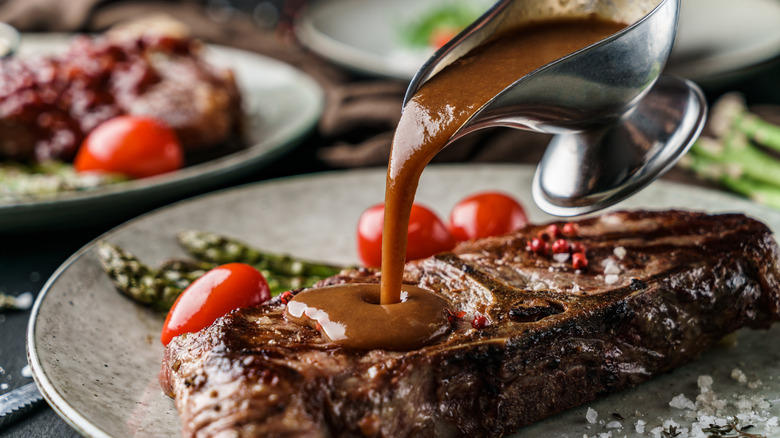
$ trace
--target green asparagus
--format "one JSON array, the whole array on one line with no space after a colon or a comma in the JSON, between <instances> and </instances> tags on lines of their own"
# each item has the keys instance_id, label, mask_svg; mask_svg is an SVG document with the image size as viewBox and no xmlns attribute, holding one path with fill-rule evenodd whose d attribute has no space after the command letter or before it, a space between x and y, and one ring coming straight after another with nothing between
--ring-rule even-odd
<instances>
[{"instance_id":1,"label":"green asparagus","mask_svg":"<svg viewBox=\"0 0 780 438\"><path fill-rule=\"evenodd\" d=\"M709 125L716 137L724 138L730 133L739 132L751 141L755 142L769 148L780 151L780 127L764 120L758 116L750 112L742 96L737 93L728 93L720 98L713 107Z\"/></svg>"},{"instance_id":2,"label":"green asparagus","mask_svg":"<svg viewBox=\"0 0 780 438\"><path fill-rule=\"evenodd\" d=\"M292 278L298 277L303 279L314 278L322 279L336 274L341 271L343 267L305 261L288 256L260 251L240 241L227 237L204 231L186 230L178 234L179 243L194 257L200 260L221 264L232 262L243 262L254 266L261 271L267 271L274 275Z\"/></svg>"},{"instance_id":3,"label":"green asparagus","mask_svg":"<svg viewBox=\"0 0 780 438\"><path fill-rule=\"evenodd\" d=\"M776 151L780 151L780 127L762 119L748 110L741 95L733 93L722 96L714 105L707 125L715 137L700 137L693 145L689 154L680 161L680 166L693 172L700 178L718 183L726 188L762 204L780 208L780 162L776 156Z\"/></svg>"},{"instance_id":4,"label":"green asparagus","mask_svg":"<svg viewBox=\"0 0 780 438\"><path fill-rule=\"evenodd\" d=\"M35 164L27 164L8 162L0 164L0 202L10 202L25 198L47 198L68 191L76 191L128 180L124 176L113 174L78 174L70 164L58 161L47 161Z\"/></svg>"},{"instance_id":5,"label":"green asparagus","mask_svg":"<svg viewBox=\"0 0 780 438\"><path fill-rule=\"evenodd\" d=\"M165 261L156 269L143 263L130 253L115 245L105 242L98 243L98 251L103 267L111 278L118 290L136 301L162 311L167 311L185 288L208 271L222 264L237 262L249 264L261 271L268 283L271 295L276 296L288 290L310 286L317 282L340 272L342 267L299 260L289 256L267 253L251 247L237 240L205 231L184 231L179 234L179 240L184 248L188 250L195 259L173 259Z\"/></svg>"},{"instance_id":6,"label":"green asparagus","mask_svg":"<svg viewBox=\"0 0 780 438\"><path fill-rule=\"evenodd\" d=\"M184 276L168 275L164 272L150 267L122 248L107 242L99 242L97 248L102 266L112 280L119 291L136 301L161 311L168 311L182 291L192 282Z\"/></svg>"}]
</instances>

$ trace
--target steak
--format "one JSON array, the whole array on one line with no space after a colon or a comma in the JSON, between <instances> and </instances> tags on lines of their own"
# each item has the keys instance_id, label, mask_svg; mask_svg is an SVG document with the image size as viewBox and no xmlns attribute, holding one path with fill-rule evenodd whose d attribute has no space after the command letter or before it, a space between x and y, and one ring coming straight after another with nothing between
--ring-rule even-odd
<instances>
[{"instance_id":1,"label":"steak","mask_svg":"<svg viewBox=\"0 0 780 438\"><path fill-rule=\"evenodd\" d=\"M127 114L153 117L165 122L174 129L185 151L200 150L240 140L243 121L240 94L232 71L212 66L203 59L200 43L188 37L161 33L141 33L135 34L111 32L99 37L77 36L63 54L48 56L15 57L0 61L0 158L24 161L71 160L87 134L102 122L114 117Z\"/></svg>"},{"instance_id":2,"label":"steak","mask_svg":"<svg viewBox=\"0 0 780 438\"><path fill-rule=\"evenodd\" d=\"M741 327L765 328L780 318L779 250L768 227L741 214L712 215L681 211L612 213L556 227L531 226L505 236L463 243L450 252L406 264L404 281L433 291L449 300L453 327L435 343L414 351L353 351L324 341L318 331L288 322L284 315L285 305L279 297L261 306L235 310L202 331L177 337L166 347L160 377L164 390L173 397L181 417L183 436L499 436L559 412L642 382L695 359L707 348ZM573 247L585 247L589 266L575 270L570 257L531 250L530 240L561 230L578 230L563 237ZM349 282L379 282L379 272L365 268L346 271L322 282L321 286Z\"/></svg>"}]
</instances>

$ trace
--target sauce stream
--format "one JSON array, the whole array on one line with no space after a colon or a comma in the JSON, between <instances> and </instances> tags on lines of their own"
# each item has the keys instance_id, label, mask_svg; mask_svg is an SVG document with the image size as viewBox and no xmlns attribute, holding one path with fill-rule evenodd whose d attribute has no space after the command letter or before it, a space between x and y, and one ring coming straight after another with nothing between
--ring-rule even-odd
<instances>
[{"instance_id":1,"label":"sauce stream","mask_svg":"<svg viewBox=\"0 0 780 438\"><path fill-rule=\"evenodd\" d=\"M607 37L622 29L625 25L596 19L574 19L540 23L523 27L476 48L435 75L418 90L405 107L393 140L386 182L382 255L381 304L399 302L402 282L407 231L410 213L419 180L425 167L437 153L443 149L454 134L473 114L493 97L520 78L540 67Z\"/></svg>"},{"instance_id":2,"label":"sauce stream","mask_svg":"<svg viewBox=\"0 0 780 438\"><path fill-rule=\"evenodd\" d=\"M316 327L329 341L352 348L406 350L419 348L435 340L450 328L446 313L448 304L445 299L427 290L402 284L403 280L409 218L420 177L425 167L438 152L445 147L456 131L480 108L502 90L520 78L540 67L607 37L624 28L623 24L593 19L572 19L543 22L517 29L476 48L435 75L418 90L405 107L394 137L387 173L380 284L349 284L300 292L288 303L287 317L295 323Z\"/></svg>"}]
</instances>

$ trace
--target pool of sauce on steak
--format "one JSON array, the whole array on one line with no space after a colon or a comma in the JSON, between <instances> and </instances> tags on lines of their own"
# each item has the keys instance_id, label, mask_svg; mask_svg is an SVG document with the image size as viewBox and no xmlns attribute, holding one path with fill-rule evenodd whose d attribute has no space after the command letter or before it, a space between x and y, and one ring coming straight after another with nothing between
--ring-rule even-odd
<instances>
[{"instance_id":1,"label":"pool of sauce on steak","mask_svg":"<svg viewBox=\"0 0 780 438\"><path fill-rule=\"evenodd\" d=\"M518 28L476 48L435 75L419 89L406 105L394 136L386 179L385 206L380 284L348 284L304 291L295 296L288 304L287 317L294 322L315 327L330 341L350 348L408 350L424 346L445 333L449 325L446 315L447 301L427 290L402 284L410 213L421 174L428 163L448 142L456 131L481 107L506 87L538 68L616 33L626 26L613 22L589 18L546 21Z\"/></svg>"}]
</instances>

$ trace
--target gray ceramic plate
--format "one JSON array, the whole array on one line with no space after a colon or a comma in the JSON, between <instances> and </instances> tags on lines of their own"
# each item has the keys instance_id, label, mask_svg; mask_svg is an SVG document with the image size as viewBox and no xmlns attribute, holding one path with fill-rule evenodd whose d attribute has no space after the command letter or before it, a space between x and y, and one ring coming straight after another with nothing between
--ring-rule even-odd
<instances>
[{"instance_id":1,"label":"gray ceramic plate","mask_svg":"<svg viewBox=\"0 0 780 438\"><path fill-rule=\"evenodd\" d=\"M231 154L164 175L96 188L92 190L62 193L50 199L20 201L13 204L0 204L0 232L46 227L50 229L78 222L99 219L103 221L141 211L147 207L182 198L257 171L296 145L314 127L322 112L324 96L318 84L308 76L293 67L273 59L248 52L219 46L208 46L207 58L216 65L233 68L243 96L248 117L247 148ZM19 56L57 51L67 43L69 36L24 34Z\"/></svg>"},{"instance_id":2,"label":"gray ceramic plate","mask_svg":"<svg viewBox=\"0 0 780 438\"><path fill-rule=\"evenodd\" d=\"M179 421L172 402L162 394L156 379L163 350L158 338L163 318L136 305L117 293L100 267L94 246L90 244L71 257L46 284L34 307L28 335L28 351L33 374L48 402L74 427L87 436L178 436ZM184 201L135 219L101 237L120 245L153 265L167 258L184 255L175 242L175 234L181 229L205 229L235 236L261 248L307 258L347 264L357 262L353 243L357 218L364 209L383 199L385 173L379 169L304 176L250 185ZM572 410L523 430L523 436L583 436L612 431L617 436L637 436L633 425L639 418L647 422L647 431L659 425L658 417L682 420L684 411L668 407L668 402L681 392L691 399L697 395L696 378L703 373L715 377L714 390L730 401L733 394L759 394L771 401L772 415L780 415L780 326L768 332L740 331L737 347L714 349L695 363L639 387ZM504 165L457 166L433 166L424 173L417 199L433 207L443 216L462 195L484 189L501 189L515 194L525 203L534 222L550 219L534 207L530 195L533 167ZM776 230L780 230L780 214L722 193L657 182L617 208L679 208L745 212L766 222ZM741 368L751 381L762 380L758 390L752 390L728 377L734 368ZM596 410L605 424L590 424L585 420L588 406ZM612 413L622 416L623 429L608 429L606 424L617 419ZM764 432L757 426L753 432Z\"/></svg>"},{"instance_id":3,"label":"gray ceramic plate","mask_svg":"<svg viewBox=\"0 0 780 438\"><path fill-rule=\"evenodd\" d=\"M436 3L471 3L475 1L449 0L332 0L317 3L307 11L298 24L297 29L301 41L313 50L342 65L365 74L409 80L434 50L412 49L402 43L401 30ZM780 53L780 2L773 0L685 0L682 5L678 37L668 65L668 72L699 81L711 79L766 61ZM492 1L480 0L477 4L487 9Z\"/></svg>"}]
</instances>

